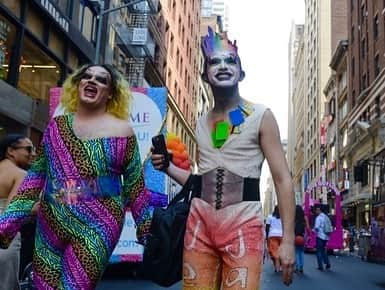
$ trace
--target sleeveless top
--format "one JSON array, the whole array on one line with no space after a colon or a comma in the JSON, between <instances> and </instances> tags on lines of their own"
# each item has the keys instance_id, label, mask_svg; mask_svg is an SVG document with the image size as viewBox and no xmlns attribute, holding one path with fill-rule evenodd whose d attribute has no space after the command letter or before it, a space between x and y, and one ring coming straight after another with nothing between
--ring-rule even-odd
<instances>
[{"instance_id":1,"label":"sleeveless top","mask_svg":"<svg viewBox=\"0 0 385 290\"><path fill-rule=\"evenodd\" d=\"M199 174L203 174L218 167L223 167L239 176L253 178L259 178L261 174L261 170L264 157L259 144L259 133L261 121L264 113L268 108L260 104L255 104L253 113L246 118L244 123L240 125L240 133L236 134L231 134L221 148L213 148L211 136L211 130L208 126L207 113L200 118L197 123L196 132L199 154L199 159L198 166Z\"/></svg>"}]
</instances>

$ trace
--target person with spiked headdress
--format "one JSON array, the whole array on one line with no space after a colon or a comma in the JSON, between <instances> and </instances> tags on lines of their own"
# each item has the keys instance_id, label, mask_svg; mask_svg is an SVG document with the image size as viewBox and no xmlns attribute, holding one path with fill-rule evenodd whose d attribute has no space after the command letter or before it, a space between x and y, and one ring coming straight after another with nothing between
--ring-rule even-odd
<instances>
[{"instance_id":1,"label":"person with spiked headdress","mask_svg":"<svg viewBox=\"0 0 385 290\"><path fill-rule=\"evenodd\" d=\"M130 206L136 221L139 241L145 238L151 213L146 197L142 196L144 181L138 145L133 129L128 124L128 111L131 95L129 87L122 75L109 65L86 65L69 76L63 85L62 103L66 113L52 119L44 133L35 161L29 170L26 177L4 213L0 218L0 247L6 248L22 225L31 219L31 210L41 195L38 215L33 263L33 281L36 289L94 289L108 263L109 258L119 239L124 221L126 207Z\"/></svg>"},{"instance_id":2,"label":"person with spiked headdress","mask_svg":"<svg viewBox=\"0 0 385 290\"><path fill-rule=\"evenodd\" d=\"M278 251L278 256L281 262L283 282L287 285L291 284L294 270L294 224L295 206L292 182L281 143L277 123L271 111L263 105L250 103L240 96L238 84L245 77L236 43L230 41L225 33L216 33L209 27L208 35L201 40L205 59L203 78L211 87L215 103L213 108L199 119L197 123L196 132L199 154L198 166L201 183L200 197L193 198L186 227L184 250L183 289L258 289L262 264L264 239L263 220L259 192L259 179L264 158L267 159L276 187L283 228L282 242ZM191 173L177 167L171 162L166 162L168 158L160 154L153 153L151 157L154 167L165 172L181 184L186 182Z\"/></svg>"}]
</instances>

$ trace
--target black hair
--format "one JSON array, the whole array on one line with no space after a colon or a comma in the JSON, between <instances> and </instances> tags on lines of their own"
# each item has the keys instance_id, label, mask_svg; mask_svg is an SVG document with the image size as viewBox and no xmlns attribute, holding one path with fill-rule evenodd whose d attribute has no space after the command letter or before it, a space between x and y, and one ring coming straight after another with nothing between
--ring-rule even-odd
<instances>
[{"instance_id":1,"label":"black hair","mask_svg":"<svg viewBox=\"0 0 385 290\"><path fill-rule=\"evenodd\" d=\"M24 135L20 134L7 134L0 142L0 160L2 160L6 158L6 153L8 148L11 147L15 146L23 139L28 138Z\"/></svg>"},{"instance_id":2,"label":"black hair","mask_svg":"<svg viewBox=\"0 0 385 290\"><path fill-rule=\"evenodd\" d=\"M273 216L279 219L280 217L279 209L277 205L274 207L274 210L272 214Z\"/></svg>"},{"instance_id":3,"label":"black hair","mask_svg":"<svg viewBox=\"0 0 385 290\"><path fill-rule=\"evenodd\" d=\"M74 84L78 84L82 78L85 72L91 67L103 67L109 73L111 81L112 92L112 96L116 96L117 85L119 77L119 75L116 70L112 65L106 64L89 64L82 66L74 76L73 75L72 81Z\"/></svg>"},{"instance_id":4,"label":"black hair","mask_svg":"<svg viewBox=\"0 0 385 290\"><path fill-rule=\"evenodd\" d=\"M318 204L314 205L314 207L315 211L316 209L320 209L321 212L325 213L325 210L323 205L321 204Z\"/></svg>"},{"instance_id":5,"label":"black hair","mask_svg":"<svg viewBox=\"0 0 385 290\"><path fill-rule=\"evenodd\" d=\"M302 207L303 206L297 205L296 204L295 215L295 223L302 224L302 223L305 224L305 220L304 211Z\"/></svg>"}]
</instances>

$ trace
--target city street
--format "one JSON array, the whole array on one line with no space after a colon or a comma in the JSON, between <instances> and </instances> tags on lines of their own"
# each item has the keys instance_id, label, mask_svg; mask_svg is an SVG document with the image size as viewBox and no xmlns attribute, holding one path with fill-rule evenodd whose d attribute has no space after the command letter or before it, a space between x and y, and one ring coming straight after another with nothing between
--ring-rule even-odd
<instances>
[{"instance_id":1,"label":"city street","mask_svg":"<svg viewBox=\"0 0 385 290\"><path fill-rule=\"evenodd\" d=\"M362 261L359 258L350 256L331 256L332 270L330 271L321 272L316 269L316 256L313 254L305 254L305 273L302 275L295 274L295 280L291 287L287 287L280 282L280 276L274 272L270 263L265 264L264 271L262 278L261 290L279 290L284 289L307 290L337 290L341 289L352 290L378 290L385 289L385 274L384 276L385 265L369 263ZM145 290L154 289L173 289L171 290L181 289L180 284L169 288L162 288L146 281L136 280L126 280L121 277L117 278L105 277L96 290L131 289Z\"/></svg>"}]
</instances>

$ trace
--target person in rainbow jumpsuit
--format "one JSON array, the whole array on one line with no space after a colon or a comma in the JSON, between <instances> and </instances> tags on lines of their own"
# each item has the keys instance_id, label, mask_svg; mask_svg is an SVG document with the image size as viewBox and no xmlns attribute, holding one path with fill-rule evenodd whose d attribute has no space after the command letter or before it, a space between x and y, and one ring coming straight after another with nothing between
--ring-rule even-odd
<instances>
[{"instance_id":1,"label":"person in rainbow jumpsuit","mask_svg":"<svg viewBox=\"0 0 385 290\"><path fill-rule=\"evenodd\" d=\"M110 256L118 241L123 226L126 207L130 207L137 225L139 243L144 238L144 234L148 232L149 220L152 214L148 196L143 195L144 180L138 145L134 132L128 123L128 111L131 95L127 82L115 69L107 65L87 65L74 72L63 84L63 92L61 101L66 113L52 119L45 130L35 161L4 214L0 216L0 245L2 249L7 247L22 225L32 218L31 210L36 203L40 201L40 208L37 215L37 224L33 263L33 281L36 289L94 289L108 263Z\"/></svg>"},{"instance_id":2,"label":"person in rainbow jumpsuit","mask_svg":"<svg viewBox=\"0 0 385 290\"><path fill-rule=\"evenodd\" d=\"M184 243L183 268L183 289L232 290L240 289L257 290L259 286L263 255L264 236L262 211L259 196L259 180L263 159L267 159L275 183L283 227L283 236L278 255L282 265L282 280L287 285L291 284L294 267L294 226L295 204L292 182L280 140L278 127L272 112L261 104L253 104L240 97L237 83L245 77L237 51L236 44L229 41L225 33L216 33L210 27L208 35L202 39L202 46L205 58L205 67L202 78L211 86L215 103L213 108L198 120L196 128L196 137L199 153L198 167L201 189L200 196L192 199L190 211L187 221ZM155 169L162 170L178 182L184 185L191 172L176 167L172 162L168 162L168 156L153 153L151 157Z\"/></svg>"}]
</instances>

